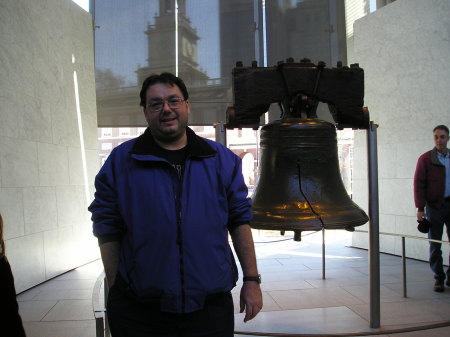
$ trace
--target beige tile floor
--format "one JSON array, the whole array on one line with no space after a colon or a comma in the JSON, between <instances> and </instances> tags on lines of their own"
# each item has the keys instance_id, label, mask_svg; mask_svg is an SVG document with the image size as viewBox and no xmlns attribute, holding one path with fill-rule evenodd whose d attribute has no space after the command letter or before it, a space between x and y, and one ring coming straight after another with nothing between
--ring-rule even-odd
<instances>
[{"instance_id":1,"label":"beige tile floor","mask_svg":"<svg viewBox=\"0 0 450 337\"><path fill-rule=\"evenodd\" d=\"M255 232L256 248L259 268L263 278L262 288L264 299L264 309L252 322L242 323L243 314L238 313L239 284L233 291L236 313L236 336L258 335L341 336L353 336L450 337L450 326L428 329L421 327L450 323L450 287L443 293L436 293L432 291L433 278L426 262L407 259L407 298L403 297L402 263L400 257L380 254L380 278L381 328L370 329L370 290L368 278L368 251L351 247L351 234L344 231L327 231L325 280L322 273L322 233L304 233L301 243L275 235L271 236L264 232ZM97 296L93 291L102 269L101 261L97 260L58 277L18 295L20 311L28 337L96 337L93 310L93 295L103 301L102 292Z\"/></svg>"}]
</instances>

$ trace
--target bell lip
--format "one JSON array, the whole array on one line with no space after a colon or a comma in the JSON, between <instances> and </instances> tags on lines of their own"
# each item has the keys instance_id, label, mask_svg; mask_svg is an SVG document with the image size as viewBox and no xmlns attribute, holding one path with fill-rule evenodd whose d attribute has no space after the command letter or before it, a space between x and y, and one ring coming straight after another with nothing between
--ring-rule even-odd
<instances>
[{"instance_id":1,"label":"bell lip","mask_svg":"<svg viewBox=\"0 0 450 337\"><path fill-rule=\"evenodd\" d=\"M348 230L349 227L355 227L365 225L363 224L351 224L349 223L343 224L323 225L320 223L315 224L303 224L295 226L291 225L278 225L270 224L266 225L262 224L249 224L252 229L262 230L285 231L316 231L324 229L329 230Z\"/></svg>"},{"instance_id":2,"label":"bell lip","mask_svg":"<svg viewBox=\"0 0 450 337\"><path fill-rule=\"evenodd\" d=\"M294 124L299 124L307 126L320 126L324 125L329 126L333 126L334 128L334 124L322 119L316 118L310 118L290 117L286 117L281 119L275 120L263 126L263 128L280 125L286 124L290 125Z\"/></svg>"},{"instance_id":3,"label":"bell lip","mask_svg":"<svg viewBox=\"0 0 450 337\"><path fill-rule=\"evenodd\" d=\"M263 230L285 231L315 231L320 230L324 227L319 223L317 224L312 224L308 225L296 226L270 225L264 226L260 225L256 225L250 224L250 227L254 229Z\"/></svg>"},{"instance_id":4,"label":"bell lip","mask_svg":"<svg viewBox=\"0 0 450 337\"><path fill-rule=\"evenodd\" d=\"M266 219L270 219L270 222L283 223L290 221L302 222L307 220L297 220L294 218L301 219L318 219L321 217L323 221L338 223L338 224L345 223L358 223L364 220L363 224L367 222L369 219L368 215L354 203L348 205L344 205L337 209L335 208L329 208L327 213L324 212L317 214L317 212L313 213L310 208L302 209L294 207L285 208L281 209L279 208L253 207L252 211L253 215L253 221L267 222ZM336 219L340 219L340 221L336 221Z\"/></svg>"},{"instance_id":5,"label":"bell lip","mask_svg":"<svg viewBox=\"0 0 450 337\"><path fill-rule=\"evenodd\" d=\"M318 217L307 220L277 219L264 217L264 219L258 219L258 216L254 216L253 221L250 222L250 226L255 229L280 230L307 230L311 227L311 230L324 228L327 229L344 229L349 226L353 227L365 225L369 221L369 217L365 214L361 214L360 218L346 219L342 219L338 221L331 219L322 218L322 222Z\"/></svg>"}]
</instances>

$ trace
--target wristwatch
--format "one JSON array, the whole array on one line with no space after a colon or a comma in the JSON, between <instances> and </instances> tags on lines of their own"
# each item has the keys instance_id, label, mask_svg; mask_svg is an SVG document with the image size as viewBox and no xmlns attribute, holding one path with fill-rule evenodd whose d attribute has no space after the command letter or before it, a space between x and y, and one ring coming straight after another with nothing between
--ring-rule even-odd
<instances>
[{"instance_id":1,"label":"wristwatch","mask_svg":"<svg viewBox=\"0 0 450 337\"><path fill-rule=\"evenodd\" d=\"M259 274L256 276L244 276L243 278L243 282L253 281L259 283L257 284L261 284L261 275Z\"/></svg>"}]
</instances>

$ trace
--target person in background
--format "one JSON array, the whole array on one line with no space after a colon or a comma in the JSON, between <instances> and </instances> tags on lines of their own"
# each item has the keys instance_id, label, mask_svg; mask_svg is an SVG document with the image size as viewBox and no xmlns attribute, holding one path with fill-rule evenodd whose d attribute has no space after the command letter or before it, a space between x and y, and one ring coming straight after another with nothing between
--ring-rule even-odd
<instances>
[{"instance_id":1,"label":"person in background","mask_svg":"<svg viewBox=\"0 0 450 337\"><path fill-rule=\"evenodd\" d=\"M234 307L231 291L238 279L238 271L228 239L230 235L243 272L243 284L240 296L240 310L245 312L244 322L254 318L260 311L263 305L253 240L249 223L251 219L251 204L244 181L239 157L223 145L198 136L187 126L190 104L188 92L183 81L169 72L145 78L140 94L140 101L148 126L144 134L120 145L113 150L95 179L95 199L89 207L92 217L94 234L98 239L109 290L107 312L111 332L114 337L162 336L229 337L234 336Z\"/></svg>"},{"instance_id":2,"label":"person in background","mask_svg":"<svg viewBox=\"0 0 450 337\"><path fill-rule=\"evenodd\" d=\"M19 314L13 275L11 269L10 265L6 257L5 250L5 246L3 236L3 220L0 213L0 330L2 333L6 333L10 336L19 337L26 336L23 326L22 320Z\"/></svg>"},{"instance_id":3,"label":"person in background","mask_svg":"<svg viewBox=\"0 0 450 337\"><path fill-rule=\"evenodd\" d=\"M429 239L442 240L444 225L446 229L448 239L450 239L450 154L447 145L449 138L449 129L444 125L438 125L433 130L435 147L431 150L421 155L418 160L414 177L414 193L415 205L417 208L417 220L420 221L425 218L431 223L428 235ZM429 241L430 253L429 262L435 278L434 291L439 292L444 292L444 282L450 288L450 268L444 273L441 243Z\"/></svg>"}]
</instances>

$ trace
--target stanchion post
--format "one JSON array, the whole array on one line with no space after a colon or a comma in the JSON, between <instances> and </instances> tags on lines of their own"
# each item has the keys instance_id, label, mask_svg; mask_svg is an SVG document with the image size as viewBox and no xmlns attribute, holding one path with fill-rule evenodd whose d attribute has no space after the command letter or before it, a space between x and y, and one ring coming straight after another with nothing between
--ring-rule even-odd
<instances>
[{"instance_id":1,"label":"stanchion post","mask_svg":"<svg viewBox=\"0 0 450 337\"><path fill-rule=\"evenodd\" d=\"M405 238L406 237L402 236L402 263L403 281L403 295L405 299L407 296L407 285L406 266L406 259L405 242Z\"/></svg>"},{"instance_id":2,"label":"stanchion post","mask_svg":"<svg viewBox=\"0 0 450 337\"><path fill-rule=\"evenodd\" d=\"M215 141L225 146L227 146L226 131L225 124L221 122L214 124L215 132Z\"/></svg>"},{"instance_id":3,"label":"stanchion post","mask_svg":"<svg viewBox=\"0 0 450 337\"><path fill-rule=\"evenodd\" d=\"M377 151L377 131L378 125L371 121L367 134L368 156L368 173L369 195L369 275L370 297L370 328L380 328L380 272L379 249L379 209L378 186L378 174Z\"/></svg>"},{"instance_id":4,"label":"stanchion post","mask_svg":"<svg viewBox=\"0 0 450 337\"><path fill-rule=\"evenodd\" d=\"M105 307L104 316L104 321L105 325L104 334L105 337L109 337L111 336L110 332L108 316L107 314L106 307L108 299L109 293L109 287L106 276L105 275L104 282L104 309Z\"/></svg>"},{"instance_id":5,"label":"stanchion post","mask_svg":"<svg viewBox=\"0 0 450 337\"><path fill-rule=\"evenodd\" d=\"M324 281L326 279L325 270L325 262L326 264L325 255L325 228L323 228L322 231L322 277Z\"/></svg>"}]
</instances>

